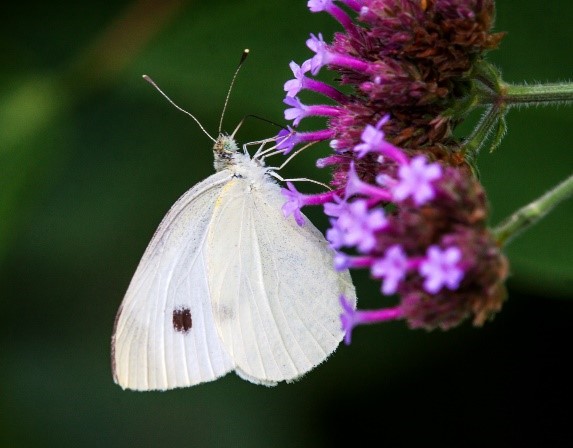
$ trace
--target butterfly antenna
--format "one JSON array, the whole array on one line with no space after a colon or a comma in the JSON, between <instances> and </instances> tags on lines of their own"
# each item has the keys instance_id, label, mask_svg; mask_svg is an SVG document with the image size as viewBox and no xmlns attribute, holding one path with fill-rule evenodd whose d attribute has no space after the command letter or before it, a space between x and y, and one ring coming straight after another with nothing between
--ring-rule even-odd
<instances>
[{"instance_id":1,"label":"butterfly antenna","mask_svg":"<svg viewBox=\"0 0 573 448\"><path fill-rule=\"evenodd\" d=\"M218 132L220 134L222 129L222 125L224 116L226 110L230 95L233 85L242 65L246 59L249 54L250 50L249 49L245 49L242 54L240 61L231 81L225 101L221 115ZM236 130L232 133L235 134ZM242 124L242 120L239 125Z\"/></svg>"},{"instance_id":2,"label":"butterfly antenna","mask_svg":"<svg viewBox=\"0 0 573 448\"><path fill-rule=\"evenodd\" d=\"M179 106L165 94L151 78L147 75L143 75L143 79L149 83L161 94L172 104L175 108L191 117L198 125L203 132L214 142L217 140L211 136L205 129L196 117L187 111L183 109Z\"/></svg>"},{"instance_id":3,"label":"butterfly antenna","mask_svg":"<svg viewBox=\"0 0 573 448\"><path fill-rule=\"evenodd\" d=\"M273 125L282 129L286 129L284 126L277 123L273 121L256 115L250 114L248 114L242 118L233 132L230 137L234 139L236 133L242 125L247 118L255 118Z\"/></svg>"}]
</instances>

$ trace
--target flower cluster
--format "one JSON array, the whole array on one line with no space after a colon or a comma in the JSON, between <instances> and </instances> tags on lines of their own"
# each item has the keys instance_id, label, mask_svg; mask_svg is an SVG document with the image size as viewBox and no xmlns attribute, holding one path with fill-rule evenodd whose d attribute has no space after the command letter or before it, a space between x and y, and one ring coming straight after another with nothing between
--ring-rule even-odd
<instances>
[{"instance_id":1,"label":"flower cluster","mask_svg":"<svg viewBox=\"0 0 573 448\"><path fill-rule=\"evenodd\" d=\"M333 168L332 191L318 195L301 195L291 183L283 192L288 200L282 209L286 216L293 215L299 225L303 224L300 207L323 204L332 225L326 237L338 254L335 263L337 269L368 268L373 278L380 280L382 295L399 295L399 303L394 307L371 311L355 310L341 297L344 312L341 317L348 344L354 325L404 318L412 328L450 328L473 314L473 324L480 325L500 309L504 296L503 282L507 274L507 262L486 225L488 214L485 193L469 168L460 145L451 132L461 119L450 112L468 89L474 65L486 51L496 47L503 35L491 33L494 9L493 0L338 0L309 0L308 5L312 12L326 11L342 25L344 32L336 33L332 43L327 43L321 34L311 36L306 44L315 55L300 65L291 62L294 78L285 83L285 119L293 121L293 127L279 132L278 147L288 154L296 145L318 141L329 141L333 154L317 161L317 166ZM345 94L332 86L314 78L324 66L339 73L339 83L353 87L353 94ZM308 116L327 116L327 128L303 133L294 129ZM327 98L332 104L305 105L297 96L303 90L316 92ZM346 11L357 13L360 24L354 22Z\"/></svg>"}]
</instances>

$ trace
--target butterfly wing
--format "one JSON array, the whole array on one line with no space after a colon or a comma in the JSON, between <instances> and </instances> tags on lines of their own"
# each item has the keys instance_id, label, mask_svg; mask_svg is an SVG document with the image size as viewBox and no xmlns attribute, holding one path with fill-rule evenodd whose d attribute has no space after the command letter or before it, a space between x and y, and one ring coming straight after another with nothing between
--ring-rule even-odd
<instances>
[{"instance_id":1,"label":"butterfly wing","mask_svg":"<svg viewBox=\"0 0 573 448\"><path fill-rule=\"evenodd\" d=\"M308 220L302 228L291 219L285 219L280 210L284 200L277 185L267 179L254 187L248 179L234 179L226 185L214 214L208 237L208 275L216 326L220 336L235 364L237 374L250 381L270 385L283 380L294 380L325 360L337 347L345 334L341 330L339 296L344 293L350 301L355 301L355 291L348 271L336 272L333 267L333 253L322 234Z\"/></svg>"},{"instance_id":2,"label":"butterfly wing","mask_svg":"<svg viewBox=\"0 0 573 448\"><path fill-rule=\"evenodd\" d=\"M213 209L223 187L231 178L232 174L226 170L211 176L188 191L175 203L163 220L148 246L129 286L117 316L112 341L112 365L115 382L124 388L143 390L162 390L192 385L216 379L233 369L233 364L220 340L215 327L208 287L205 256L207 235L213 216Z\"/></svg>"}]
</instances>

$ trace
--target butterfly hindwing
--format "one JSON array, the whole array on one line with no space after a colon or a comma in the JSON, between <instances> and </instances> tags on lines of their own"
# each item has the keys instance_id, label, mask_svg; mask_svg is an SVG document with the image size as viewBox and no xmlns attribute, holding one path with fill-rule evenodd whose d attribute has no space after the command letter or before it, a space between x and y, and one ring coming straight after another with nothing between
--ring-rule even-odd
<instances>
[{"instance_id":1,"label":"butterfly hindwing","mask_svg":"<svg viewBox=\"0 0 573 448\"><path fill-rule=\"evenodd\" d=\"M296 379L326 359L335 349L343 337L340 321L339 295L345 294L349 300L355 301L355 292L348 271L338 273L333 268L333 254L323 236L308 220L301 228L293 220L284 218L280 210L284 200L277 185L267 179L254 183L249 179L236 178L227 184L215 209L208 235L208 274L215 324L226 349L236 364L236 373L255 383L269 384Z\"/></svg>"}]
</instances>

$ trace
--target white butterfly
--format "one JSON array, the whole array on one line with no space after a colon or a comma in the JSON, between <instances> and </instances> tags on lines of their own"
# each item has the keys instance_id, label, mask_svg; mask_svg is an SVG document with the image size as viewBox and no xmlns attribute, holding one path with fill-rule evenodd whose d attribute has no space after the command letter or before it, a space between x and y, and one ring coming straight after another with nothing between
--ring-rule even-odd
<instances>
[{"instance_id":1,"label":"white butterfly","mask_svg":"<svg viewBox=\"0 0 573 448\"><path fill-rule=\"evenodd\" d=\"M232 137L220 135L214 147L216 173L193 187L174 204L157 229L138 266L117 314L112 341L112 365L114 380L123 388L139 390L163 390L194 385L214 380L232 371L252 383L269 385L296 379L321 363L334 351L344 336L341 326L339 296L343 294L355 303L355 291L348 271L336 272L333 267L333 253L322 234L308 220L302 228L291 218L286 220L281 211L284 199L269 167L265 167L261 150L251 159L246 151L240 152Z\"/></svg>"}]
</instances>

